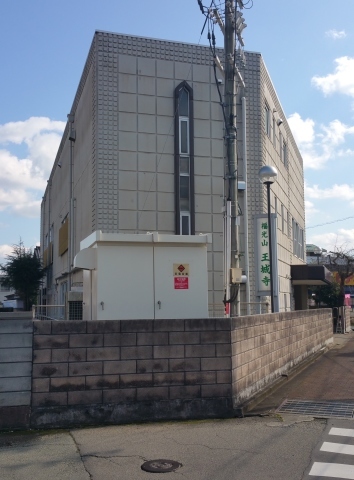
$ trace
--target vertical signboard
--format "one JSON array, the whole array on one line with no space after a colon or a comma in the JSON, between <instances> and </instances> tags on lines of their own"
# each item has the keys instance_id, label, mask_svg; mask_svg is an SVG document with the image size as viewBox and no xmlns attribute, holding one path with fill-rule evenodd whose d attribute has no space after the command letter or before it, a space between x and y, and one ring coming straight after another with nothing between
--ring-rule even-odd
<instances>
[{"instance_id":1,"label":"vertical signboard","mask_svg":"<svg viewBox=\"0 0 354 480\"><path fill-rule=\"evenodd\" d=\"M269 246L269 233L268 216L266 215L257 215L255 218L255 258L256 280L256 286L257 296L270 296L271 292L270 287L270 275L273 274L273 282L274 296L278 297L279 286L278 285L278 268L277 239L276 215L271 213L272 241L272 255L273 267L270 263Z\"/></svg>"}]
</instances>

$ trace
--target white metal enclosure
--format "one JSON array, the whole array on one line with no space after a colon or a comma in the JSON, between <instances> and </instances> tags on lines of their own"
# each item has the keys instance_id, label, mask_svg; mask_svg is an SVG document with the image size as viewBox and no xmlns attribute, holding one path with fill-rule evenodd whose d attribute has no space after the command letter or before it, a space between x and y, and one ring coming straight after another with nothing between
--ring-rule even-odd
<instances>
[{"instance_id":1,"label":"white metal enclosure","mask_svg":"<svg viewBox=\"0 0 354 480\"><path fill-rule=\"evenodd\" d=\"M156 232L143 235L104 233L96 231L80 243L81 250L74 259L74 267L84 269L83 301L83 320L90 320L184 318L204 318L208 316L207 244L210 243L210 235L189 236L161 235Z\"/></svg>"}]
</instances>

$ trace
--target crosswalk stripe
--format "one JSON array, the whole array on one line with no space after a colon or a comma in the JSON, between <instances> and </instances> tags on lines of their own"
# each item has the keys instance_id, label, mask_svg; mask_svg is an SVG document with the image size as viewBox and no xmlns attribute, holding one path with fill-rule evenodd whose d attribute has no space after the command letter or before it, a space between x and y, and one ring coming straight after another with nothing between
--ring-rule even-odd
<instances>
[{"instance_id":1,"label":"crosswalk stripe","mask_svg":"<svg viewBox=\"0 0 354 480\"><path fill-rule=\"evenodd\" d=\"M338 428L332 427L329 432L329 435L333 435L350 437L354 437L354 429Z\"/></svg>"},{"instance_id":2,"label":"crosswalk stripe","mask_svg":"<svg viewBox=\"0 0 354 480\"><path fill-rule=\"evenodd\" d=\"M335 463L329 463L315 462L312 467L309 475L313 476L334 477L345 479L354 480L354 469L352 465L339 464Z\"/></svg>"},{"instance_id":3,"label":"crosswalk stripe","mask_svg":"<svg viewBox=\"0 0 354 480\"><path fill-rule=\"evenodd\" d=\"M347 445L339 443L324 442L320 449L321 451L350 455L354 455L354 445Z\"/></svg>"}]
</instances>

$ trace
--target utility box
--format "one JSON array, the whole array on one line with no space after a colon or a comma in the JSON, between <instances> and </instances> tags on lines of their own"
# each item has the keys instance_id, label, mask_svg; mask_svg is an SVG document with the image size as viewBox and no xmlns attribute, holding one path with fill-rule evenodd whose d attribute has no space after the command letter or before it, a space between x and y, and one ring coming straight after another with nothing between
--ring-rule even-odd
<instances>
[{"instance_id":1,"label":"utility box","mask_svg":"<svg viewBox=\"0 0 354 480\"><path fill-rule=\"evenodd\" d=\"M202 318L208 317L208 284L207 261L207 244L211 242L211 235L188 236L159 234L156 232L144 234L119 234L96 231L80 243L80 251L74 259L74 267L84 269L83 282L83 320L145 319Z\"/></svg>"}]
</instances>

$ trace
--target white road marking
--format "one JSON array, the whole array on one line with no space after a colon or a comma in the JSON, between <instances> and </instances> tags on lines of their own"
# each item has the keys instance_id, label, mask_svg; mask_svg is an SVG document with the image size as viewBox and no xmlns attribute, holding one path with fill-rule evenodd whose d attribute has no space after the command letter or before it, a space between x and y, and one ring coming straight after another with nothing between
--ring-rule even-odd
<instances>
[{"instance_id":1,"label":"white road marking","mask_svg":"<svg viewBox=\"0 0 354 480\"><path fill-rule=\"evenodd\" d=\"M330 429L329 434L329 435L333 435L350 437L354 437L354 429L338 428L333 427L333 428Z\"/></svg>"},{"instance_id":2,"label":"white road marking","mask_svg":"<svg viewBox=\"0 0 354 480\"><path fill-rule=\"evenodd\" d=\"M333 463L329 463L315 462L312 467L309 475L313 476L334 477L345 479L354 480L354 467L351 465L339 464Z\"/></svg>"},{"instance_id":3,"label":"white road marking","mask_svg":"<svg viewBox=\"0 0 354 480\"><path fill-rule=\"evenodd\" d=\"M337 453L339 454L354 455L354 445L347 445L338 443L324 442L320 449L321 451Z\"/></svg>"}]
</instances>

